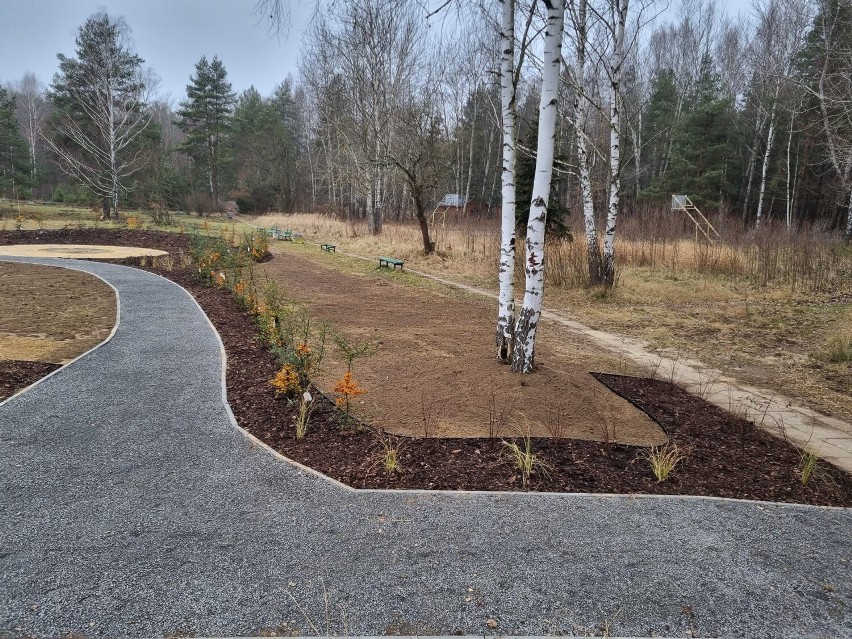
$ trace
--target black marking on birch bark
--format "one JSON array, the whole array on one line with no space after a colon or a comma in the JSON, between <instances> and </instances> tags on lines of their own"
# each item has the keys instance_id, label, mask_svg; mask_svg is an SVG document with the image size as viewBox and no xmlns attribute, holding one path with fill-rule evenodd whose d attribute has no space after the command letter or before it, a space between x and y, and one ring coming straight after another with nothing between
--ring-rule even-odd
<instances>
[{"instance_id":1,"label":"black marking on birch bark","mask_svg":"<svg viewBox=\"0 0 852 639\"><path fill-rule=\"evenodd\" d=\"M557 104L557 100L558 99L554 98L545 106L554 106ZM559 60L558 58L557 60Z\"/></svg>"},{"instance_id":2,"label":"black marking on birch bark","mask_svg":"<svg viewBox=\"0 0 852 639\"><path fill-rule=\"evenodd\" d=\"M543 2L548 10L553 10L554 8L554 6L551 0L543 0Z\"/></svg>"},{"instance_id":3,"label":"black marking on birch bark","mask_svg":"<svg viewBox=\"0 0 852 639\"><path fill-rule=\"evenodd\" d=\"M545 200L540 196L538 196L533 200L532 205L536 207L539 207L546 208L547 204Z\"/></svg>"},{"instance_id":4,"label":"black marking on birch bark","mask_svg":"<svg viewBox=\"0 0 852 639\"><path fill-rule=\"evenodd\" d=\"M515 243L516 239L514 236L510 238L510 240L509 244L511 248L513 248L515 247Z\"/></svg>"}]
</instances>

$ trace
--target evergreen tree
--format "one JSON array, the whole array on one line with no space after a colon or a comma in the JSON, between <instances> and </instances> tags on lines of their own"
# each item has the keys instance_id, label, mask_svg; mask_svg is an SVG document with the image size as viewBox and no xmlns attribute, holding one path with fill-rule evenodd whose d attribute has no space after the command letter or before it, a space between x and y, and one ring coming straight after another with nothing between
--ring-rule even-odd
<instances>
[{"instance_id":1,"label":"evergreen tree","mask_svg":"<svg viewBox=\"0 0 852 639\"><path fill-rule=\"evenodd\" d=\"M209 63L205 55L196 65L195 77L190 76L190 83L187 87L187 100L180 103L180 108L177 113L181 119L177 125L188 135L180 148L193 158L197 164L206 169L213 206L218 208L220 203L220 174L222 167L229 159L225 153L227 139L232 127L233 111L236 98L227 79L227 73L221 61L215 56Z\"/></svg>"},{"instance_id":2,"label":"evergreen tree","mask_svg":"<svg viewBox=\"0 0 852 639\"><path fill-rule=\"evenodd\" d=\"M4 87L0 86L0 191L14 197L20 197L22 187L26 189L29 185L29 162L28 149L26 143L19 133L19 123L15 115L15 100Z\"/></svg>"},{"instance_id":3,"label":"evergreen tree","mask_svg":"<svg viewBox=\"0 0 852 639\"><path fill-rule=\"evenodd\" d=\"M734 115L732 99L721 95L720 80L713 67L712 59L706 55L702 61L701 71L694 90L686 102L686 115L675 128L672 143L672 155L668 172L657 180L653 187L658 193L687 193L696 204L718 205L733 193L728 178L731 168L729 164L731 158L730 137L734 127Z\"/></svg>"},{"instance_id":4,"label":"evergreen tree","mask_svg":"<svg viewBox=\"0 0 852 639\"><path fill-rule=\"evenodd\" d=\"M677 118L677 105L678 99L673 70L665 69L654 77L652 84L651 95L643 116L644 130L643 135L644 141L643 156L645 160L645 175L637 176L641 187L660 177L667 170L668 157L674 125ZM663 193L662 197L669 197Z\"/></svg>"}]
</instances>

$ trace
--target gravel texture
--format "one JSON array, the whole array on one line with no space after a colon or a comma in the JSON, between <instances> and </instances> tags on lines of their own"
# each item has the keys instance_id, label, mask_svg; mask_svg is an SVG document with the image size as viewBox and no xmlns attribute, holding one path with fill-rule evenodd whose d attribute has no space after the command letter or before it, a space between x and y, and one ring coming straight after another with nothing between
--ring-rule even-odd
<instances>
[{"instance_id":1,"label":"gravel texture","mask_svg":"<svg viewBox=\"0 0 852 639\"><path fill-rule=\"evenodd\" d=\"M101 276L119 290L122 318L112 340L0 407L0 636L241 636L267 632L312 634L591 634L607 628L611 635L786 637L852 637L852 510L706 499L619 496L353 492L285 462L235 429L222 398L222 354L219 339L194 301L179 286L147 272L106 264L27 260L72 266Z\"/></svg>"}]
</instances>

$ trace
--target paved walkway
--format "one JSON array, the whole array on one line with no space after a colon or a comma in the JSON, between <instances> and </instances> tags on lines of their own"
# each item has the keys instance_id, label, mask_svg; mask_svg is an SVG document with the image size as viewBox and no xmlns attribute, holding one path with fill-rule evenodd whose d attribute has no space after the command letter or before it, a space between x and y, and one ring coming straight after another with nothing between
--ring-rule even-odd
<instances>
[{"instance_id":1,"label":"paved walkway","mask_svg":"<svg viewBox=\"0 0 852 639\"><path fill-rule=\"evenodd\" d=\"M852 635L852 510L701 499L613 496L360 492L345 489L285 462L235 429L222 397L220 341L199 308L179 286L145 272L107 264L61 262L97 274L115 286L120 296L120 324L112 340L0 407L0 636L157 636L172 635L239 636L263 631L368 634L590 634L606 624L613 635L788 637Z\"/></svg>"}]
</instances>

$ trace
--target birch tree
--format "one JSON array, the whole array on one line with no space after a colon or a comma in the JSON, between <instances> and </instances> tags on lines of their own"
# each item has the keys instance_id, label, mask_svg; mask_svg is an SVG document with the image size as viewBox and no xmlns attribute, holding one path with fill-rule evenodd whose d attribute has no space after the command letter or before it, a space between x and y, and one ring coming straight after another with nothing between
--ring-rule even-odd
<instances>
[{"instance_id":1,"label":"birch tree","mask_svg":"<svg viewBox=\"0 0 852 639\"><path fill-rule=\"evenodd\" d=\"M816 93L827 152L832 167L839 180L842 194L846 200L847 214L844 234L847 240L852 239L852 73L852 41L849 31L852 26L852 6L842 0L823 0L815 24L814 34L819 51L817 59L819 63Z\"/></svg>"},{"instance_id":2,"label":"birch tree","mask_svg":"<svg viewBox=\"0 0 852 639\"><path fill-rule=\"evenodd\" d=\"M152 82L141 72L142 58L133 52L130 43L130 30L123 18L111 18L104 10L91 16L77 32L75 59L58 54L60 71L54 76L51 96L58 115L52 135L45 138L55 155L62 170L85 185L95 194L103 199L103 217L110 217L110 208L116 216L120 197L128 191L127 179L140 168L144 159L139 138L150 122L151 116L145 105L146 90Z\"/></svg>"},{"instance_id":3,"label":"birch tree","mask_svg":"<svg viewBox=\"0 0 852 639\"><path fill-rule=\"evenodd\" d=\"M501 232L499 274L499 301L496 342L498 360L509 363L511 357L515 319L515 296L514 283L516 235L515 230L515 147L516 141L515 76L514 62L515 58L515 0L502 0L500 77L501 99L502 147Z\"/></svg>"},{"instance_id":4,"label":"birch tree","mask_svg":"<svg viewBox=\"0 0 852 639\"><path fill-rule=\"evenodd\" d=\"M29 149L30 165L30 172L34 183L38 176L38 162L39 149L42 143L42 136L48 111L48 106L45 96L45 88L32 73L27 73L16 85L16 113L21 125L21 132L27 143Z\"/></svg>"},{"instance_id":5,"label":"birch tree","mask_svg":"<svg viewBox=\"0 0 852 639\"><path fill-rule=\"evenodd\" d=\"M562 54L563 27L565 7L564 0L544 0L547 12L542 59L543 63L535 176L525 245L526 251L525 269L526 281L523 305L517 317L512 354L511 368L513 372L530 373L534 370L535 337L543 303L543 294L545 255L544 237L554 158L558 99Z\"/></svg>"},{"instance_id":6,"label":"birch tree","mask_svg":"<svg viewBox=\"0 0 852 639\"><path fill-rule=\"evenodd\" d=\"M809 12L805 3L794 0L766 0L755 4L758 21L755 42L755 56L754 67L757 81L765 88L766 96L762 103L767 125L763 149L755 224L759 226L764 216L764 209L770 160L778 128L778 121L781 105L782 91L788 88L793 73L796 53L801 49Z\"/></svg>"},{"instance_id":7,"label":"birch tree","mask_svg":"<svg viewBox=\"0 0 852 639\"><path fill-rule=\"evenodd\" d=\"M621 148L621 86L625 57L625 32L629 0L609 0L609 14L608 29L612 44L612 51L608 68L610 87L610 178L607 222L604 240L603 266L603 285L611 288L615 281L615 236L620 200Z\"/></svg>"}]
</instances>

